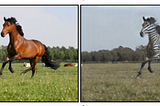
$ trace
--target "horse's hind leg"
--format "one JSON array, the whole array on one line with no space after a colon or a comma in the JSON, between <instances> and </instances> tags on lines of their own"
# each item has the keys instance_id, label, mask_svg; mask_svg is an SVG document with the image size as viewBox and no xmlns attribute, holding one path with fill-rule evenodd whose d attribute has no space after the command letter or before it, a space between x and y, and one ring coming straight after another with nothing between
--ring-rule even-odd
<instances>
[{"instance_id":1,"label":"horse's hind leg","mask_svg":"<svg viewBox=\"0 0 160 106\"><path fill-rule=\"evenodd\" d=\"M36 58L35 56L35 59L31 61L30 60L31 64L32 68L33 66L32 71L32 75L31 77L32 79L35 73L35 65L36 67L36 74L37 72L37 63L40 58L38 55Z\"/></svg>"},{"instance_id":2,"label":"horse's hind leg","mask_svg":"<svg viewBox=\"0 0 160 106\"><path fill-rule=\"evenodd\" d=\"M32 69L32 67L30 67L30 68L22 72L20 75L22 75L22 76L26 73Z\"/></svg>"},{"instance_id":3,"label":"horse's hind leg","mask_svg":"<svg viewBox=\"0 0 160 106\"><path fill-rule=\"evenodd\" d=\"M22 72L20 75L23 75L29 71L32 70L32 76L31 77L32 79L35 73L35 68L36 64L40 58L38 57L36 57L32 59L31 58L30 63L31 67L28 69Z\"/></svg>"},{"instance_id":4,"label":"horse's hind leg","mask_svg":"<svg viewBox=\"0 0 160 106\"><path fill-rule=\"evenodd\" d=\"M20 75L22 75L22 76L29 71L32 70L32 74L31 78L33 78L35 71L35 66L34 65L30 65L32 66L28 69L22 72Z\"/></svg>"},{"instance_id":5,"label":"horse's hind leg","mask_svg":"<svg viewBox=\"0 0 160 106\"><path fill-rule=\"evenodd\" d=\"M35 71L35 65L32 69L32 74L31 78L33 78Z\"/></svg>"},{"instance_id":6,"label":"horse's hind leg","mask_svg":"<svg viewBox=\"0 0 160 106\"><path fill-rule=\"evenodd\" d=\"M140 70L139 70L137 75L136 78L136 79L140 76L142 72L141 72L143 68L148 61L149 60L142 62Z\"/></svg>"}]
</instances>

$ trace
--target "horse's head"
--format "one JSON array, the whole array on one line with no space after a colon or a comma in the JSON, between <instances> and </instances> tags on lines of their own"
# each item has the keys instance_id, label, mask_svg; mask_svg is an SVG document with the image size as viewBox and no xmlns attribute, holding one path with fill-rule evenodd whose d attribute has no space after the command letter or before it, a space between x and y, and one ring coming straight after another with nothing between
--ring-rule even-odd
<instances>
[{"instance_id":1,"label":"horse's head","mask_svg":"<svg viewBox=\"0 0 160 106\"><path fill-rule=\"evenodd\" d=\"M1 34L2 37L6 37L4 36L12 32L13 25L17 22L15 18L12 17L7 19L4 17L5 24L4 22L3 27Z\"/></svg>"},{"instance_id":2,"label":"horse's head","mask_svg":"<svg viewBox=\"0 0 160 106\"><path fill-rule=\"evenodd\" d=\"M144 24L143 22L142 27L140 34L141 38L142 37L146 34L150 32L152 28L153 29L154 28L156 24L155 25L156 20L152 17L145 19L145 17L143 17Z\"/></svg>"}]
</instances>

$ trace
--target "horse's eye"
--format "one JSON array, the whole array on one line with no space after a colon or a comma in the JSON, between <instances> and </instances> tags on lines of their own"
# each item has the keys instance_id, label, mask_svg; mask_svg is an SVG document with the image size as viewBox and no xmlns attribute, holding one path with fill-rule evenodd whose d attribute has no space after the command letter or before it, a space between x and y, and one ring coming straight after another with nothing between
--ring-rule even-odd
<instances>
[{"instance_id":1,"label":"horse's eye","mask_svg":"<svg viewBox=\"0 0 160 106\"><path fill-rule=\"evenodd\" d=\"M9 24L8 27L10 26Z\"/></svg>"}]
</instances>

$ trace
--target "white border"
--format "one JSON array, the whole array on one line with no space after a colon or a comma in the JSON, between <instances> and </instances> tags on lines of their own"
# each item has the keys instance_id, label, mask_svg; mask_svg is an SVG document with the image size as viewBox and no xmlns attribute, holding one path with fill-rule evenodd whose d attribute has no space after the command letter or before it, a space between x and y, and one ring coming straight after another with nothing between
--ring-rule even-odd
<instances>
[{"instance_id":1,"label":"white border","mask_svg":"<svg viewBox=\"0 0 160 106\"><path fill-rule=\"evenodd\" d=\"M160 1L158 0L0 0L0 4L80 4L78 5L86 4L91 4L89 5L94 4L124 4L122 5L127 4L149 4L147 5L154 4L160 4Z\"/></svg>"}]
</instances>

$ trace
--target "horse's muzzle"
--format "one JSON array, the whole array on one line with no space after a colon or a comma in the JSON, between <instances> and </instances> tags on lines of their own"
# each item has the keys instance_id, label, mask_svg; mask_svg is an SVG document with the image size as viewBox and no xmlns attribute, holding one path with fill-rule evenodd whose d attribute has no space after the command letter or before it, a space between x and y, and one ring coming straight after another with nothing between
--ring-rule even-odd
<instances>
[{"instance_id":1,"label":"horse's muzzle","mask_svg":"<svg viewBox=\"0 0 160 106\"><path fill-rule=\"evenodd\" d=\"M1 33L1 37L5 37L5 35L2 31Z\"/></svg>"}]
</instances>

